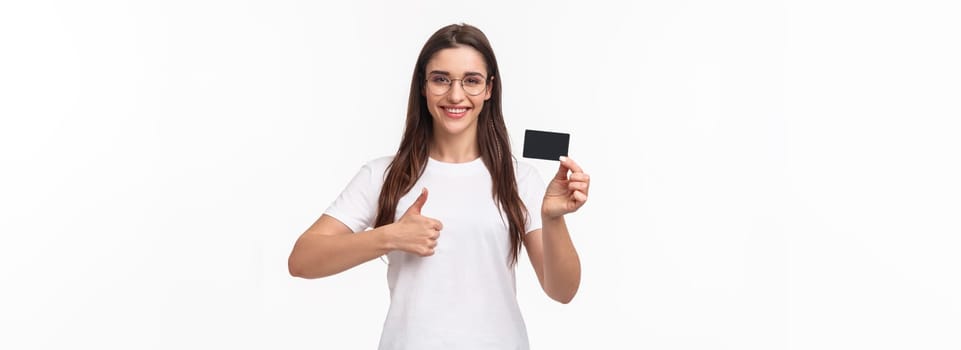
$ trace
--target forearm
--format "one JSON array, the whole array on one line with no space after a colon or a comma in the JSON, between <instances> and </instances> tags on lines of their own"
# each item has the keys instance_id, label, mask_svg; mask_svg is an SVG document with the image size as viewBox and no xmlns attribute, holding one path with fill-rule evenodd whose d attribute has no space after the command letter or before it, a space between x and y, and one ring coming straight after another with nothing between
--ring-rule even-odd
<instances>
[{"instance_id":1,"label":"forearm","mask_svg":"<svg viewBox=\"0 0 961 350\"><path fill-rule=\"evenodd\" d=\"M579 285L581 272L579 258L572 242L563 216L556 218L549 218L542 215L542 238L544 250L543 264L544 268L544 285L546 293L552 298L563 303L569 302L577 292Z\"/></svg>"},{"instance_id":2,"label":"forearm","mask_svg":"<svg viewBox=\"0 0 961 350\"><path fill-rule=\"evenodd\" d=\"M291 275L308 279L325 277L341 272L385 254L389 251L385 233L386 225L376 229L358 233L331 235L304 235L296 242L293 253L289 257L288 265Z\"/></svg>"}]
</instances>

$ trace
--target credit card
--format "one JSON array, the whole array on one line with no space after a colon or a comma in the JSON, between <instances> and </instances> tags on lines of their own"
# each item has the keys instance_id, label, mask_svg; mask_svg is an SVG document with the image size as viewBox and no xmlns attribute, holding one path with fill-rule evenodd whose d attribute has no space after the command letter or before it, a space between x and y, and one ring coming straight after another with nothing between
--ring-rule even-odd
<instances>
[{"instance_id":1,"label":"credit card","mask_svg":"<svg viewBox=\"0 0 961 350\"><path fill-rule=\"evenodd\" d=\"M523 157L528 158L540 159L558 161L560 156L568 156L569 139L571 134L526 129L525 134L523 152Z\"/></svg>"}]
</instances>

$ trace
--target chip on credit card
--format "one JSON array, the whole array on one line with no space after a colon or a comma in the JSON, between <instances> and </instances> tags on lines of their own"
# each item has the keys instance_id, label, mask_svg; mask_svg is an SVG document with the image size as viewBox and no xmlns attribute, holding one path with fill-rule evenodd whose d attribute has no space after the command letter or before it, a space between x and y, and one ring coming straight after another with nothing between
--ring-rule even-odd
<instances>
[{"instance_id":1,"label":"chip on credit card","mask_svg":"<svg viewBox=\"0 0 961 350\"><path fill-rule=\"evenodd\" d=\"M523 152L523 157L548 160L558 161L560 156L567 156L570 138L570 134L526 129L525 134Z\"/></svg>"}]
</instances>

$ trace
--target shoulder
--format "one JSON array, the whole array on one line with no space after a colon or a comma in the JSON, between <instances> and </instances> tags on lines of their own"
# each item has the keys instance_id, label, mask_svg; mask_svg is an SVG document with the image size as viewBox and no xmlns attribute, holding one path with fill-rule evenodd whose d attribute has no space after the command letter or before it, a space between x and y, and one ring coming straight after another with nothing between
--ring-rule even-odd
<instances>
[{"instance_id":1,"label":"shoulder","mask_svg":"<svg viewBox=\"0 0 961 350\"><path fill-rule=\"evenodd\" d=\"M514 158L515 175L519 183L524 182L529 182L533 180L540 180L540 175L537 169L532 165L524 161L519 160L516 158Z\"/></svg>"},{"instance_id":2,"label":"shoulder","mask_svg":"<svg viewBox=\"0 0 961 350\"><path fill-rule=\"evenodd\" d=\"M366 162L364 166L372 169L373 170L382 170L380 171L386 170L389 166L395 155L387 155L389 156L384 156L372 159Z\"/></svg>"},{"instance_id":3,"label":"shoulder","mask_svg":"<svg viewBox=\"0 0 961 350\"><path fill-rule=\"evenodd\" d=\"M361 167L360 172L363 173L371 179L371 181L379 183L386 177L386 171L394 157L392 154L388 156L384 156L368 160ZM379 180L381 181L374 181Z\"/></svg>"}]
</instances>

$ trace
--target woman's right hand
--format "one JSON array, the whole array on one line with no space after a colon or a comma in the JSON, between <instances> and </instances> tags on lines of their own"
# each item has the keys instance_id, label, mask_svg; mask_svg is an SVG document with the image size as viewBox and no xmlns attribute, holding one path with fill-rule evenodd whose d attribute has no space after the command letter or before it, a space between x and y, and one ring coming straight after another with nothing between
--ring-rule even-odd
<instances>
[{"instance_id":1,"label":"woman's right hand","mask_svg":"<svg viewBox=\"0 0 961 350\"><path fill-rule=\"evenodd\" d=\"M423 257L433 255L439 237L440 231L443 227L442 223L438 220L421 215L421 210L427 199L428 192L425 187L419 196L398 221L391 225L391 229L386 231L388 238L389 245L392 250L399 250L418 255Z\"/></svg>"}]
</instances>

